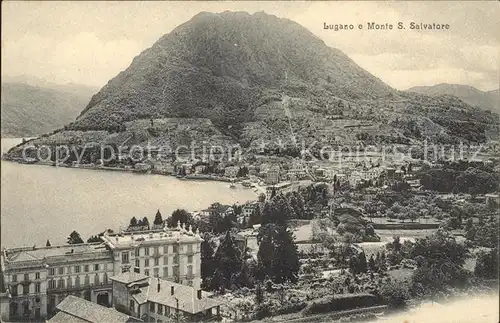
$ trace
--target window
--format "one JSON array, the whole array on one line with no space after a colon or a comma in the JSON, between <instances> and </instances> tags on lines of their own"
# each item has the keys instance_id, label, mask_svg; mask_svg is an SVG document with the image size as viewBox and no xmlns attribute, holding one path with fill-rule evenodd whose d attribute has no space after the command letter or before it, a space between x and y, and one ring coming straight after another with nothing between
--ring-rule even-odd
<instances>
[{"instance_id":1,"label":"window","mask_svg":"<svg viewBox=\"0 0 500 323\"><path fill-rule=\"evenodd\" d=\"M24 281L29 281L29 274L25 273L24 276Z\"/></svg>"},{"instance_id":2,"label":"window","mask_svg":"<svg viewBox=\"0 0 500 323\"><path fill-rule=\"evenodd\" d=\"M163 252L164 254L168 254L168 246L163 246Z\"/></svg>"},{"instance_id":3,"label":"window","mask_svg":"<svg viewBox=\"0 0 500 323\"><path fill-rule=\"evenodd\" d=\"M179 252L178 247L178 245L173 245L173 253L178 253Z\"/></svg>"},{"instance_id":4,"label":"window","mask_svg":"<svg viewBox=\"0 0 500 323\"><path fill-rule=\"evenodd\" d=\"M78 287L80 286L80 276L76 276L75 279L75 286Z\"/></svg>"},{"instance_id":5,"label":"window","mask_svg":"<svg viewBox=\"0 0 500 323\"><path fill-rule=\"evenodd\" d=\"M108 278L107 273L104 273L103 279L103 283L106 284L108 283Z\"/></svg>"},{"instance_id":6,"label":"window","mask_svg":"<svg viewBox=\"0 0 500 323\"><path fill-rule=\"evenodd\" d=\"M155 255L159 255L159 247L154 247L154 253Z\"/></svg>"},{"instance_id":7,"label":"window","mask_svg":"<svg viewBox=\"0 0 500 323\"><path fill-rule=\"evenodd\" d=\"M175 255L173 259L173 264L178 265L179 263L179 256L177 255Z\"/></svg>"},{"instance_id":8,"label":"window","mask_svg":"<svg viewBox=\"0 0 500 323\"><path fill-rule=\"evenodd\" d=\"M12 282L17 282L17 276L18 275L14 274L12 276Z\"/></svg>"},{"instance_id":9,"label":"window","mask_svg":"<svg viewBox=\"0 0 500 323\"><path fill-rule=\"evenodd\" d=\"M147 276L149 276L149 270L147 269L145 269L144 274Z\"/></svg>"},{"instance_id":10,"label":"window","mask_svg":"<svg viewBox=\"0 0 500 323\"><path fill-rule=\"evenodd\" d=\"M189 253L193 253L193 245L191 244L190 243L187 247L188 254Z\"/></svg>"},{"instance_id":11,"label":"window","mask_svg":"<svg viewBox=\"0 0 500 323\"><path fill-rule=\"evenodd\" d=\"M169 261L168 260L168 256L164 256L163 259L164 259L163 262L164 265L168 265Z\"/></svg>"},{"instance_id":12,"label":"window","mask_svg":"<svg viewBox=\"0 0 500 323\"><path fill-rule=\"evenodd\" d=\"M192 263L193 261L193 257L194 256L190 255L188 257L188 263Z\"/></svg>"},{"instance_id":13,"label":"window","mask_svg":"<svg viewBox=\"0 0 500 323\"><path fill-rule=\"evenodd\" d=\"M55 268L49 268L49 275L51 276L55 275Z\"/></svg>"},{"instance_id":14,"label":"window","mask_svg":"<svg viewBox=\"0 0 500 323\"><path fill-rule=\"evenodd\" d=\"M159 268L155 268L153 269L154 271L154 277L159 277Z\"/></svg>"},{"instance_id":15,"label":"window","mask_svg":"<svg viewBox=\"0 0 500 323\"><path fill-rule=\"evenodd\" d=\"M168 271L168 267L164 267L163 270L163 276L164 278L168 277L169 272Z\"/></svg>"},{"instance_id":16,"label":"window","mask_svg":"<svg viewBox=\"0 0 500 323\"><path fill-rule=\"evenodd\" d=\"M67 282L67 287L70 288L72 287L72 280L70 276L69 278L68 276L67 280L66 284Z\"/></svg>"},{"instance_id":17,"label":"window","mask_svg":"<svg viewBox=\"0 0 500 323\"><path fill-rule=\"evenodd\" d=\"M145 255L148 256L149 256L149 247L147 247L143 250L145 250Z\"/></svg>"},{"instance_id":18,"label":"window","mask_svg":"<svg viewBox=\"0 0 500 323\"><path fill-rule=\"evenodd\" d=\"M189 265L187 267L187 274L188 276L192 276L193 274L193 266Z\"/></svg>"},{"instance_id":19,"label":"window","mask_svg":"<svg viewBox=\"0 0 500 323\"><path fill-rule=\"evenodd\" d=\"M94 267L94 271L99 271L99 264L95 264Z\"/></svg>"},{"instance_id":20,"label":"window","mask_svg":"<svg viewBox=\"0 0 500 323\"><path fill-rule=\"evenodd\" d=\"M163 305L159 304L158 305L158 312L157 310L158 314L162 315L163 313Z\"/></svg>"},{"instance_id":21,"label":"window","mask_svg":"<svg viewBox=\"0 0 500 323\"><path fill-rule=\"evenodd\" d=\"M135 312L135 305L134 300L130 300L129 305L129 307L130 311Z\"/></svg>"},{"instance_id":22,"label":"window","mask_svg":"<svg viewBox=\"0 0 500 323\"><path fill-rule=\"evenodd\" d=\"M38 272L35 273L35 278L36 280L40 279L40 273Z\"/></svg>"},{"instance_id":23,"label":"window","mask_svg":"<svg viewBox=\"0 0 500 323\"><path fill-rule=\"evenodd\" d=\"M90 279L89 275L87 275L85 276L84 285L86 286L90 285Z\"/></svg>"},{"instance_id":24,"label":"window","mask_svg":"<svg viewBox=\"0 0 500 323\"><path fill-rule=\"evenodd\" d=\"M100 284L99 274L97 272L95 275L95 280L94 280L96 285L99 284Z\"/></svg>"},{"instance_id":25,"label":"window","mask_svg":"<svg viewBox=\"0 0 500 323\"><path fill-rule=\"evenodd\" d=\"M145 263L144 261L145 265L143 266L148 267L149 267L149 259L145 259Z\"/></svg>"},{"instance_id":26,"label":"window","mask_svg":"<svg viewBox=\"0 0 500 323\"><path fill-rule=\"evenodd\" d=\"M188 286L192 287L193 285L193 281L192 280L188 280L188 284L187 282Z\"/></svg>"},{"instance_id":27,"label":"window","mask_svg":"<svg viewBox=\"0 0 500 323\"><path fill-rule=\"evenodd\" d=\"M58 273L59 275L63 275L64 273L64 267L59 267L58 269Z\"/></svg>"},{"instance_id":28,"label":"window","mask_svg":"<svg viewBox=\"0 0 500 323\"><path fill-rule=\"evenodd\" d=\"M13 297L18 296L18 289L19 288L16 287L12 288L11 293L11 294Z\"/></svg>"},{"instance_id":29,"label":"window","mask_svg":"<svg viewBox=\"0 0 500 323\"><path fill-rule=\"evenodd\" d=\"M53 279L52 278L49 282L49 288L52 289L56 288L56 281Z\"/></svg>"},{"instance_id":30,"label":"window","mask_svg":"<svg viewBox=\"0 0 500 323\"><path fill-rule=\"evenodd\" d=\"M139 257L140 255L140 250L141 249L137 248L135 250L135 257Z\"/></svg>"},{"instance_id":31,"label":"window","mask_svg":"<svg viewBox=\"0 0 500 323\"><path fill-rule=\"evenodd\" d=\"M165 314L166 316L170 315L170 307L166 306L165 309Z\"/></svg>"},{"instance_id":32,"label":"window","mask_svg":"<svg viewBox=\"0 0 500 323\"><path fill-rule=\"evenodd\" d=\"M154 266L159 266L159 258L154 258Z\"/></svg>"},{"instance_id":33,"label":"window","mask_svg":"<svg viewBox=\"0 0 500 323\"><path fill-rule=\"evenodd\" d=\"M150 305L150 312L154 313L155 311L155 303L151 302Z\"/></svg>"},{"instance_id":34,"label":"window","mask_svg":"<svg viewBox=\"0 0 500 323\"><path fill-rule=\"evenodd\" d=\"M126 267L123 267L122 269L122 273L128 272L130 270Z\"/></svg>"},{"instance_id":35,"label":"window","mask_svg":"<svg viewBox=\"0 0 500 323\"><path fill-rule=\"evenodd\" d=\"M57 287L62 289L63 287L64 289L64 280L61 278L60 278L57 283Z\"/></svg>"},{"instance_id":36,"label":"window","mask_svg":"<svg viewBox=\"0 0 500 323\"><path fill-rule=\"evenodd\" d=\"M29 293L29 285L27 284L25 285L23 285L23 295L28 295Z\"/></svg>"},{"instance_id":37,"label":"window","mask_svg":"<svg viewBox=\"0 0 500 323\"><path fill-rule=\"evenodd\" d=\"M84 265L84 272L89 272L89 266L88 265Z\"/></svg>"},{"instance_id":38,"label":"window","mask_svg":"<svg viewBox=\"0 0 500 323\"><path fill-rule=\"evenodd\" d=\"M129 253L128 251L124 251L123 253L122 251L122 263L124 264L129 263Z\"/></svg>"},{"instance_id":39,"label":"window","mask_svg":"<svg viewBox=\"0 0 500 323\"><path fill-rule=\"evenodd\" d=\"M140 266L140 260L139 259L135 259L135 267L139 268Z\"/></svg>"},{"instance_id":40,"label":"window","mask_svg":"<svg viewBox=\"0 0 500 323\"><path fill-rule=\"evenodd\" d=\"M41 283L36 283L35 286L35 293L40 293L41 291Z\"/></svg>"}]
</instances>

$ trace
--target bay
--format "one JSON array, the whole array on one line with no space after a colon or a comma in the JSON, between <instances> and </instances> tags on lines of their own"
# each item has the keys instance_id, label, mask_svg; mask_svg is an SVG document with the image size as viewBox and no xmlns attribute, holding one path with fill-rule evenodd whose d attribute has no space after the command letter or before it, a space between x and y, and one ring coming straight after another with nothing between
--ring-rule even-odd
<instances>
[{"instance_id":1,"label":"bay","mask_svg":"<svg viewBox=\"0 0 500 323\"><path fill-rule=\"evenodd\" d=\"M171 176L154 175L123 172L19 164L6 161L1 161L1 247L45 245L47 238L53 245L65 243L68 236L73 230L79 232L85 241L90 235L101 232L108 228L115 230L126 227L131 217L141 218L147 216L151 224L158 208L165 219L177 208L184 208L191 211L204 209L214 202L219 202L223 204L243 203L256 199L256 195L252 190L241 187L229 188L228 184L222 182L181 180ZM22 139L2 138L2 154Z\"/></svg>"}]
</instances>

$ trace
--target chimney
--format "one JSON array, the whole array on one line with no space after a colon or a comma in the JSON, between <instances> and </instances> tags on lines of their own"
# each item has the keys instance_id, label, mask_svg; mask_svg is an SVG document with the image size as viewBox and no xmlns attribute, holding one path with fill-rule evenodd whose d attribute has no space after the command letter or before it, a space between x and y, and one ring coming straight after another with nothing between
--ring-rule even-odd
<instances>
[{"instance_id":1,"label":"chimney","mask_svg":"<svg viewBox=\"0 0 500 323\"><path fill-rule=\"evenodd\" d=\"M174 295L174 286L171 286L171 295Z\"/></svg>"},{"instance_id":2,"label":"chimney","mask_svg":"<svg viewBox=\"0 0 500 323\"><path fill-rule=\"evenodd\" d=\"M197 297L200 301L202 298L202 291L200 288L197 292Z\"/></svg>"}]
</instances>

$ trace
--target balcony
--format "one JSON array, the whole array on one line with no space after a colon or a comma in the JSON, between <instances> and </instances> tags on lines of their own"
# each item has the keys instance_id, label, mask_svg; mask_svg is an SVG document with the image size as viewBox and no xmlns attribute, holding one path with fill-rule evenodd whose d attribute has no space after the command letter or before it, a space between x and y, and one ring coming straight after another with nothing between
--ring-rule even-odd
<instances>
[{"instance_id":1,"label":"balcony","mask_svg":"<svg viewBox=\"0 0 500 323\"><path fill-rule=\"evenodd\" d=\"M52 288L51 287L47 288L47 293L49 294L66 293L64 292L80 291L98 289L112 289L112 283L108 282L110 283L91 284L85 285L83 284L79 286L74 286L68 287L66 286L63 288L58 287Z\"/></svg>"}]
</instances>

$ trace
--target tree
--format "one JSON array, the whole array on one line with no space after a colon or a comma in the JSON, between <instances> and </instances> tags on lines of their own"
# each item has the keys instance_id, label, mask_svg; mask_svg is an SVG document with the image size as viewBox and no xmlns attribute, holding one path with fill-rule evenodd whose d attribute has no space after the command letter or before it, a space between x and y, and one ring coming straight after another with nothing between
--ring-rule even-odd
<instances>
[{"instance_id":1,"label":"tree","mask_svg":"<svg viewBox=\"0 0 500 323\"><path fill-rule=\"evenodd\" d=\"M366 256L364 252L361 252L358 257L357 266L357 272L360 273L365 273L367 270L367 263Z\"/></svg>"},{"instance_id":2,"label":"tree","mask_svg":"<svg viewBox=\"0 0 500 323\"><path fill-rule=\"evenodd\" d=\"M51 244L49 240L50 239L47 239L46 244L47 247L51 246Z\"/></svg>"},{"instance_id":3,"label":"tree","mask_svg":"<svg viewBox=\"0 0 500 323\"><path fill-rule=\"evenodd\" d=\"M200 250L201 258L201 273L202 283L203 287L212 290L216 286L212 286L213 278L215 269L214 256L214 249L215 247L210 234L205 234L201 243L201 252Z\"/></svg>"},{"instance_id":4,"label":"tree","mask_svg":"<svg viewBox=\"0 0 500 323\"><path fill-rule=\"evenodd\" d=\"M267 277L271 278L274 282L279 283L290 281L294 283L297 279L297 275L300 267L297 248L293 238L293 233L284 226L273 224L267 224L261 228L258 236L259 246L258 256L259 270L261 279Z\"/></svg>"},{"instance_id":5,"label":"tree","mask_svg":"<svg viewBox=\"0 0 500 323\"><path fill-rule=\"evenodd\" d=\"M219 290L224 289L230 289L232 281L232 276L238 272L241 268L242 264L241 254L232 238L230 231L228 231L225 236L221 241L219 247L218 247L214 257L215 271L215 281L216 285L214 287Z\"/></svg>"},{"instance_id":6,"label":"tree","mask_svg":"<svg viewBox=\"0 0 500 323\"><path fill-rule=\"evenodd\" d=\"M369 259L368 264L368 268L373 272L377 271L377 269L375 261L373 254L372 254Z\"/></svg>"},{"instance_id":7,"label":"tree","mask_svg":"<svg viewBox=\"0 0 500 323\"><path fill-rule=\"evenodd\" d=\"M481 252L478 257L475 267L474 272L477 277L489 279L493 279L498 278L499 272L498 267L498 263L499 251L498 246L496 248L491 250L488 252Z\"/></svg>"},{"instance_id":8,"label":"tree","mask_svg":"<svg viewBox=\"0 0 500 323\"><path fill-rule=\"evenodd\" d=\"M67 243L70 244L77 244L84 243L84 242L81 237L79 233L75 231L72 231L67 239Z\"/></svg>"},{"instance_id":9,"label":"tree","mask_svg":"<svg viewBox=\"0 0 500 323\"><path fill-rule=\"evenodd\" d=\"M390 310L398 310L405 309L407 305L407 301L410 297L408 287L405 283L397 281L390 281L384 283L381 287L380 294L383 300L387 305Z\"/></svg>"},{"instance_id":10,"label":"tree","mask_svg":"<svg viewBox=\"0 0 500 323\"><path fill-rule=\"evenodd\" d=\"M134 217L132 217L130 221L129 227L130 226L132 226L133 227L138 225L137 219Z\"/></svg>"},{"instance_id":11,"label":"tree","mask_svg":"<svg viewBox=\"0 0 500 323\"><path fill-rule=\"evenodd\" d=\"M161 225L163 222L162 216L159 210L158 210L155 216L155 218L153 224L156 225Z\"/></svg>"},{"instance_id":12,"label":"tree","mask_svg":"<svg viewBox=\"0 0 500 323\"><path fill-rule=\"evenodd\" d=\"M258 201L261 203L264 203L266 199L266 195L264 193L260 193L258 197Z\"/></svg>"},{"instance_id":13,"label":"tree","mask_svg":"<svg viewBox=\"0 0 500 323\"><path fill-rule=\"evenodd\" d=\"M178 209L174 211L173 211L172 215L167 219L167 227L173 228L177 227L178 224L192 225L194 224L194 220L191 214L185 210L183 209Z\"/></svg>"},{"instance_id":14,"label":"tree","mask_svg":"<svg viewBox=\"0 0 500 323\"><path fill-rule=\"evenodd\" d=\"M257 304L259 304L263 303L264 299L264 292L260 283L256 285L255 292L255 300Z\"/></svg>"},{"instance_id":15,"label":"tree","mask_svg":"<svg viewBox=\"0 0 500 323\"><path fill-rule=\"evenodd\" d=\"M149 225L149 221L147 217L144 217L142 220L142 226L144 226L148 228L148 230L150 226Z\"/></svg>"}]
</instances>

